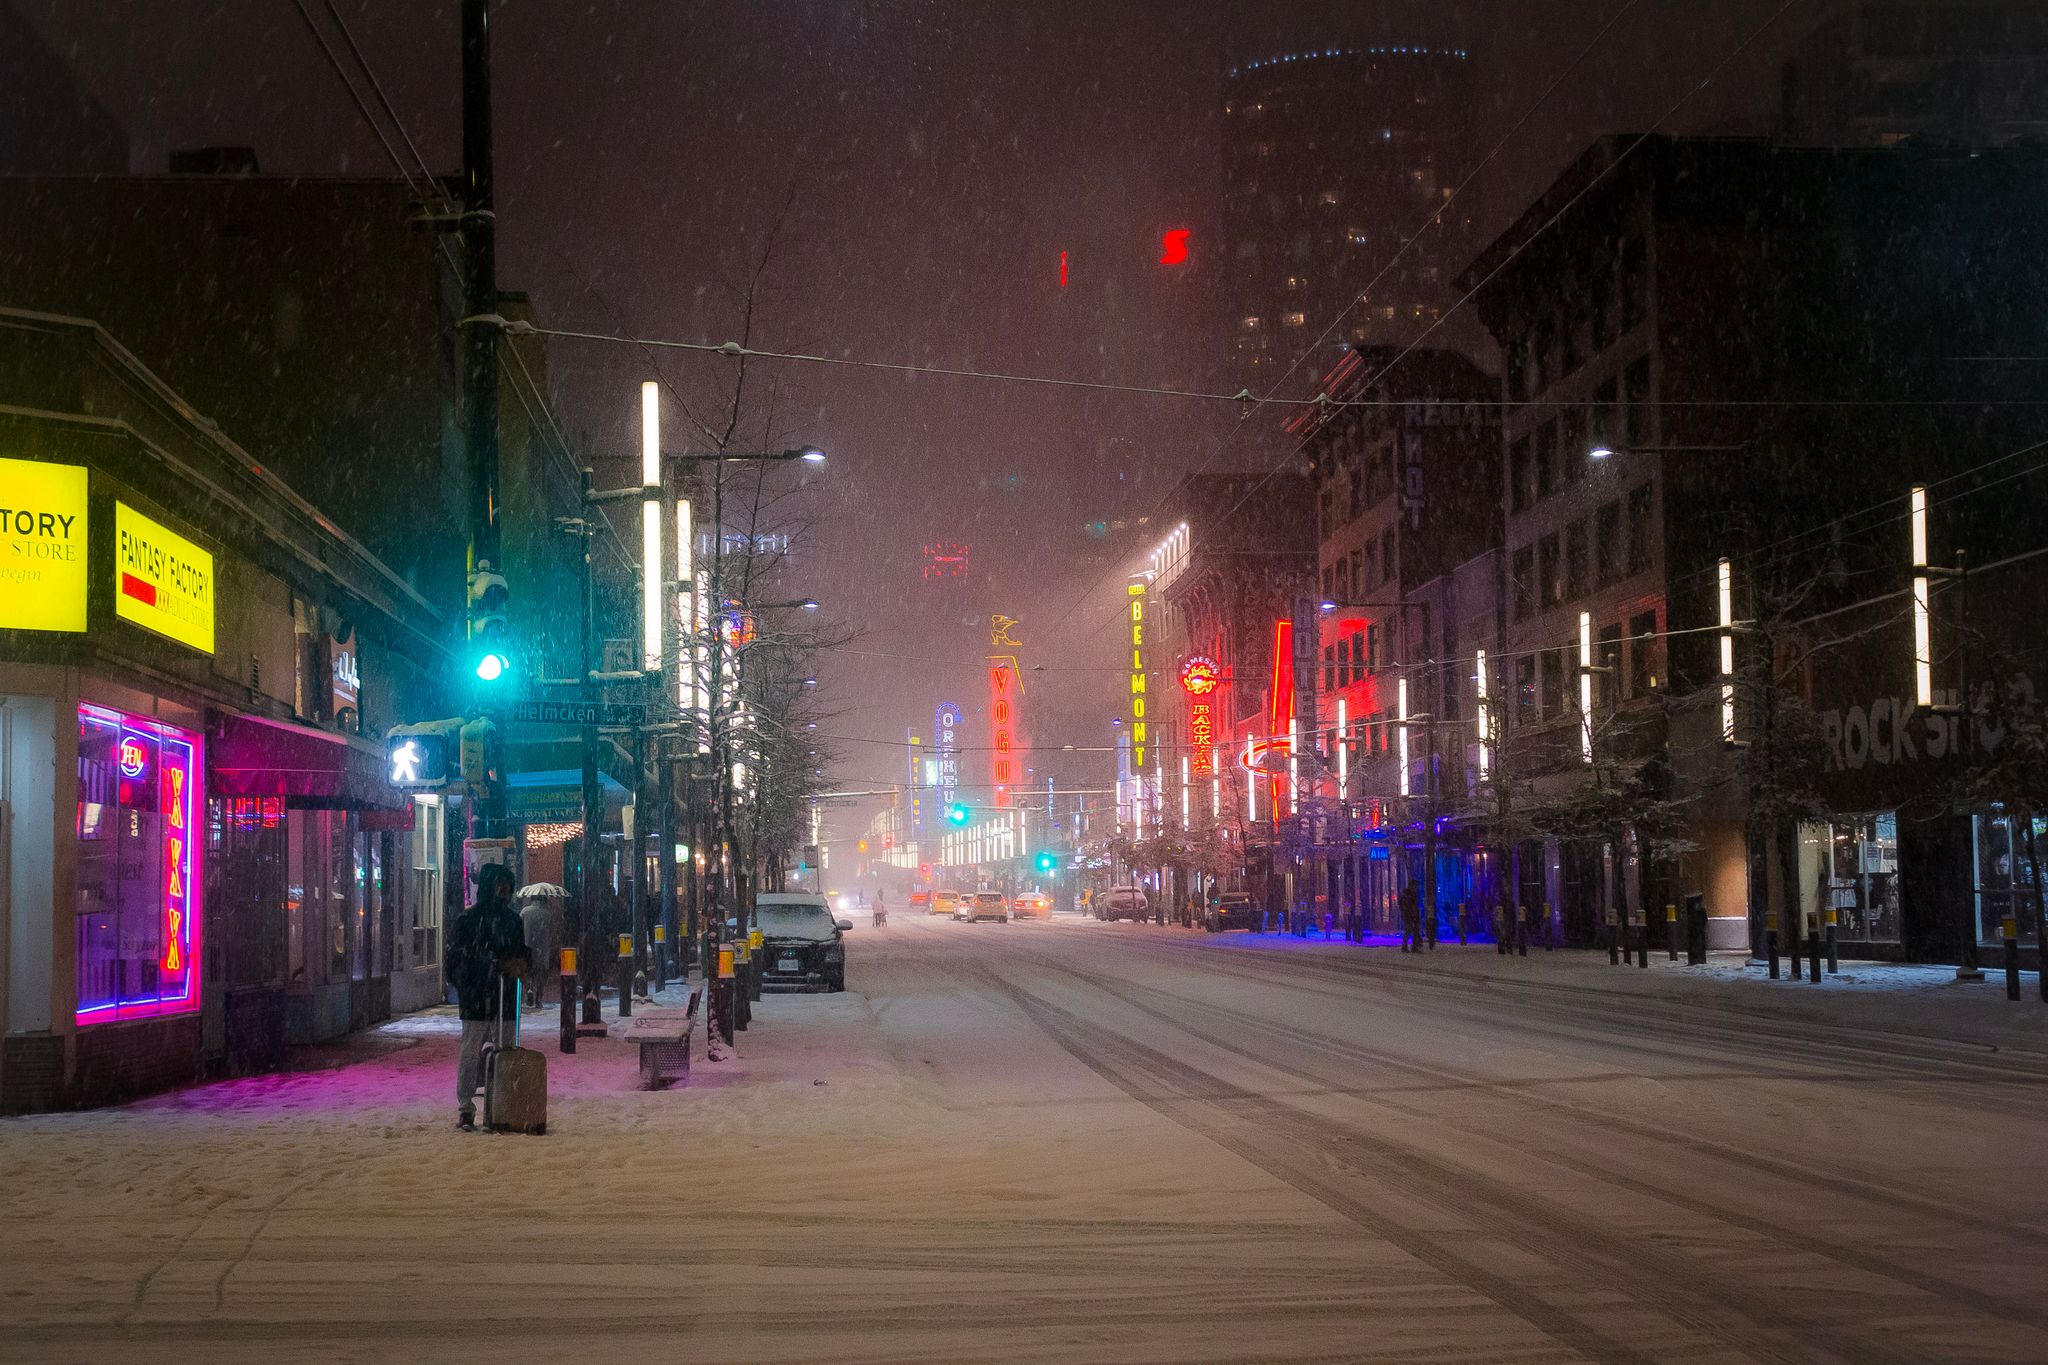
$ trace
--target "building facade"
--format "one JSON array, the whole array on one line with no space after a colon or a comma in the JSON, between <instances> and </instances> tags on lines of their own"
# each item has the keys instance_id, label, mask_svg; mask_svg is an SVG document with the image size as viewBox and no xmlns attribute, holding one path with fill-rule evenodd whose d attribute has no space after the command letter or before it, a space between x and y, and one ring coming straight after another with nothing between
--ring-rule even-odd
<instances>
[{"instance_id":1,"label":"building facade","mask_svg":"<svg viewBox=\"0 0 2048 1365\"><path fill-rule=\"evenodd\" d=\"M1976 461L2025 446L2026 381L2009 366L1959 364L1955 357L2030 354L2044 274L2030 249L2026 187L2040 171L2041 153L2021 147L1966 155L1920 149L1810 150L1735 139L1600 140L1467 273L1506 357L1503 485L1507 618L1500 770L1526 809L1594 818L1603 797L1634 799L1644 818L1628 830L1566 829L1528 845L1519 891L1568 942L1604 941L1612 917L1702 896L1716 946L1762 948L1769 930L1791 941L1821 912L1794 853L1802 834L1795 806L1830 806L1824 783L1785 787L1805 759L1784 749L1787 718L1821 692L1833 651L1800 646L1797 686L1772 662L1808 622L1898 590L1907 576L1896 520L1852 515L1868 505L1900 507L1912 485L1969 480ZM1931 881L1894 916L1862 916L1855 953L1927 957L1935 941L1914 924L1949 924L1959 914ZM1971 496L1950 510L1958 536L1978 548L2023 553L2030 530L2011 502ZM1959 837L1927 831L1929 853Z\"/></svg>"},{"instance_id":2,"label":"building facade","mask_svg":"<svg viewBox=\"0 0 2048 1365\"><path fill-rule=\"evenodd\" d=\"M0 899L7 967L0 979L0 1108L17 1111L99 1102L216 1072L274 1065L288 1042L319 1041L440 996L441 927L460 894L458 829L438 800L404 801L384 783L382 748L362 737L410 715L445 713L446 621L432 604L210 423L99 327L89 322L0 310L9 535L0 546L0 770L6 876Z\"/></svg>"},{"instance_id":3,"label":"building facade","mask_svg":"<svg viewBox=\"0 0 2048 1365\"><path fill-rule=\"evenodd\" d=\"M1471 135L1474 94L1470 54L1465 49L1400 42L1262 54L1227 67L1224 85L1224 274L1236 375L1257 394L1270 391L1294 363L1322 337L1328 354L1310 354L1300 370L1304 379L1320 374L1347 344L1403 344L1442 317L1454 298L1448 283L1471 252L1473 204L1464 198L1433 220L1474 165ZM1421 242L1408 242L1426 219Z\"/></svg>"}]
</instances>

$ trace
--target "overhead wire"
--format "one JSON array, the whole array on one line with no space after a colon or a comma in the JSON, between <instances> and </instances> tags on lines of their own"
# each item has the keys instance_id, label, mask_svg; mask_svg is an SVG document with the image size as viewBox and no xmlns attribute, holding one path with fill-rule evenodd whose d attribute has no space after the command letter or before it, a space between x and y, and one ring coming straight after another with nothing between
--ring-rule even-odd
<instances>
[{"instance_id":1,"label":"overhead wire","mask_svg":"<svg viewBox=\"0 0 2048 1365\"><path fill-rule=\"evenodd\" d=\"M322 2L376 101L412 157L419 174L419 183L374 115L303 0L291 0L307 28L406 187L428 207L437 210L460 208L428 163L386 93L381 82L333 0ZM529 424L580 497L581 471L549 400L514 344L501 335L500 352L510 355L528 390L522 393L515 381L513 388ZM596 518L605 529L614 555L629 569L636 565L608 514ZM447 240L437 233L436 248L453 276L459 280L464 272Z\"/></svg>"}]
</instances>

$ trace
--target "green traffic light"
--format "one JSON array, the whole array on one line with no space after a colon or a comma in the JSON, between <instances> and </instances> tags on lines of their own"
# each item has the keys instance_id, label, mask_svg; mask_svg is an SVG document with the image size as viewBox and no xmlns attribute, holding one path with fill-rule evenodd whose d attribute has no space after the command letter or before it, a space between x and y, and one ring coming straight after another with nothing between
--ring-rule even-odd
<instances>
[{"instance_id":1,"label":"green traffic light","mask_svg":"<svg viewBox=\"0 0 2048 1365\"><path fill-rule=\"evenodd\" d=\"M1045 851L1036 856L1036 867L1040 872L1049 873L1053 872L1057 865L1057 858L1052 852Z\"/></svg>"},{"instance_id":2,"label":"green traffic light","mask_svg":"<svg viewBox=\"0 0 2048 1365\"><path fill-rule=\"evenodd\" d=\"M947 813L947 818L950 823L956 826L964 826L969 822L970 816L969 808L962 804L957 803L950 807Z\"/></svg>"},{"instance_id":3,"label":"green traffic light","mask_svg":"<svg viewBox=\"0 0 2048 1365\"><path fill-rule=\"evenodd\" d=\"M475 670L476 677L483 682L494 682L500 679L508 669L509 662L505 655L495 652L487 652L478 660Z\"/></svg>"}]
</instances>

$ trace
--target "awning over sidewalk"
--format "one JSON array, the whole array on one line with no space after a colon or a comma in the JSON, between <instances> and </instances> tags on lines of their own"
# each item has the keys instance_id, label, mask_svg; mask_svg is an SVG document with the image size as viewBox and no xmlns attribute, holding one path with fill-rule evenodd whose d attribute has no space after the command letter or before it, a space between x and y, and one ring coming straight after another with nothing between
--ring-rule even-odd
<instances>
[{"instance_id":1,"label":"awning over sidewalk","mask_svg":"<svg viewBox=\"0 0 2048 1365\"><path fill-rule=\"evenodd\" d=\"M554 769L539 771L510 773L507 777L508 818L515 823L546 823L575 821L583 818L581 774L579 769ZM608 823L623 810L629 795L624 786L607 774L599 773L604 818L599 824Z\"/></svg>"},{"instance_id":2,"label":"awning over sidewalk","mask_svg":"<svg viewBox=\"0 0 2048 1365\"><path fill-rule=\"evenodd\" d=\"M385 783L381 753L358 738L287 722L215 710L209 714L208 791L221 796L282 796L303 807L343 809L404 809L407 799Z\"/></svg>"}]
</instances>

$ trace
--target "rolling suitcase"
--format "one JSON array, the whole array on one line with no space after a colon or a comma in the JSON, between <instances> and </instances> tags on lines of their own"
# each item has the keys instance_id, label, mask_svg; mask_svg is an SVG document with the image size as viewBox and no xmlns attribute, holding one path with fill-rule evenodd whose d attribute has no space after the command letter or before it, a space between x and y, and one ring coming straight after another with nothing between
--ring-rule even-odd
<instances>
[{"instance_id":1,"label":"rolling suitcase","mask_svg":"<svg viewBox=\"0 0 2048 1365\"><path fill-rule=\"evenodd\" d=\"M490 1052L485 1067L485 1123L491 1130L543 1134L546 1128L547 1098L546 1058L543 1053L518 1046L519 1018L516 1007L524 1002L515 999L511 1045L504 1046L502 1008L504 981L500 981L499 1045Z\"/></svg>"}]
</instances>

